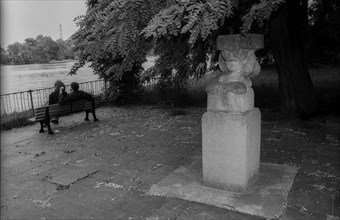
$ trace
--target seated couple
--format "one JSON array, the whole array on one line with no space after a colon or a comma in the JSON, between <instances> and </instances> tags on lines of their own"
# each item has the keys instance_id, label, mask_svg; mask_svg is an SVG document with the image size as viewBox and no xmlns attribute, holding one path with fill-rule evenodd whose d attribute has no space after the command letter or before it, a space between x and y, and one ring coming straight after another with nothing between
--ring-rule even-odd
<instances>
[{"instance_id":1,"label":"seated couple","mask_svg":"<svg viewBox=\"0 0 340 220\"><path fill-rule=\"evenodd\" d=\"M83 99L85 99L91 102L93 98L92 95L81 90L79 90L79 84L76 82L72 82L70 86L70 91L72 91L68 94L65 90L65 86L63 82L59 80L58 79L55 83L55 90L49 96L49 105L58 103L62 104L73 101ZM58 124L58 117L55 117L51 119L52 124L53 123Z\"/></svg>"}]
</instances>

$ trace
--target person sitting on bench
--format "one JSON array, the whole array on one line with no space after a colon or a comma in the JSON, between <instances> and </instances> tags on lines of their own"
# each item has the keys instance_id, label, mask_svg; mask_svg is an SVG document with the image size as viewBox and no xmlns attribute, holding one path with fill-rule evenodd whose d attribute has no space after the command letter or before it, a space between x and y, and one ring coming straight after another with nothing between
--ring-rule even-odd
<instances>
[{"instance_id":1,"label":"person sitting on bench","mask_svg":"<svg viewBox=\"0 0 340 220\"><path fill-rule=\"evenodd\" d=\"M50 92L49 99L49 100L47 104L48 105L57 104L59 101L59 95L60 89L61 87L65 87L65 85L62 81L58 80L57 80L54 85L54 90L51 94ZM65 90L63 93L65 95L67 94Z\"/></svg>"},{"instance_id":2,"label":"person sitting on bench","mask_svg":"<svg viewBox=\"0 0 340 220\"><path fill-rule=\"evenodd\" d=\"M60 88L65 86L63 82L59 80L57 80L54 85L54 90L49 96L49 101L45 104L48 105L57 104L59 101L59 96ZM58 124L59 120L57 116L56 116L52 118L51 117L51 122L55 124ZM66 91L63 91L63 96L66 96Z\"/></svg>"},{"instance_id":3,"label":"person sitting on bench","mask_svg":"<svg viewBox=\"0 0 340 220\"><path fill-rule=\"evenodd\" d=\"M60 89L59 96L59 104L61 104L62 105L67 103L70 102L83 99L90 101L94 104L94 99L92 95L83 91L79 90L79 84L76 82L72 82L70 86L70 93L65 95L63 92L65 91L65 87L61 87ZM94 109L94 105L92 111L92 112L94 119L94 121L98 121L98 119L96 117ZM90 111L88 110L87 109L86 114L85 121L89 121L89 120L88 116Z\"/></svg>"},{"instance_id":4,"label":"person sitting on bench","mask_svg":"<svg viewBox=\"0 0 340 220\"><path fill-rule=\"evenodd\" d=\"M65 89L65 87L60 87L59 96L59 104L63 104L69 102L77 100L85 99L89 101L91 101L93 100L93 96L92 95L81 90L79 90L79 84L76 82L72 82L70 86L71 86L70 91L71 91L70 93L65 95L64 93Z\"/></svg>"}]
</instances>

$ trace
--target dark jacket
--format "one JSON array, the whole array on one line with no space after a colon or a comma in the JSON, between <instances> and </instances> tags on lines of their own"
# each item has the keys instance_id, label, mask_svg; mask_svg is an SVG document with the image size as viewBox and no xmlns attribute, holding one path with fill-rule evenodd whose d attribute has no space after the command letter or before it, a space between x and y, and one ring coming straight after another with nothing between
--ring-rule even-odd
<instances>
[{"instance_id":1,"label":"dark jacket","mask_svg":"<svg viewBox=\"0 0 340 220\"><path fill-rule=\"evenodd\" d=\"M61 94L59 96L59 103L61 104L77 100L85 99L89 101L92 101L93 98L91 94L85 92L80 90L76 91L72 91L71 93L65 95Z\"/></svg>"},{"instance_id":2,"label":"dark jacket","mask_svg":"<svg viewBox=\"0 0 340 220\"><path fill-rule=\"evenodd\" d=\"M49 105L56 104L59 102L59 90L57 91L52 92L49 96L49 101L48 103ZM65 96L68 94L65 92L62 94Z\"/></svg>"}]
</instances>

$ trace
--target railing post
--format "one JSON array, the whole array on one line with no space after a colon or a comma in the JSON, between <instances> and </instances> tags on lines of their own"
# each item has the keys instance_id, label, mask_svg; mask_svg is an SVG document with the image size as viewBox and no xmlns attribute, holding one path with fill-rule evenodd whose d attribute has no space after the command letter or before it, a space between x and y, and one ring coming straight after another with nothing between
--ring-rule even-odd
<instances>
[{"instance_id":1,"label":"railing post","mask_svg":"<svg viewBox=\"0 0 340 220\"><path fill-rule=\"evenodd\" d=\"M33 116L35 114L34 109L34 105L33 101L32 90L27 91L29 92L30 96L31 103L31 107L33 112Z\"/></svg>"},{"instance_id":2,"label":"railing post","mask_svg":"<svg viewBox=\"0 0 340 220\"><path fill-rule=\"evenodd\" d=\"M108 94L107 87L107 78L108 77L104 76L104 85L105 93L105 97L106 99L108 95L107 92Z\"/></svg>"}]
</instances>

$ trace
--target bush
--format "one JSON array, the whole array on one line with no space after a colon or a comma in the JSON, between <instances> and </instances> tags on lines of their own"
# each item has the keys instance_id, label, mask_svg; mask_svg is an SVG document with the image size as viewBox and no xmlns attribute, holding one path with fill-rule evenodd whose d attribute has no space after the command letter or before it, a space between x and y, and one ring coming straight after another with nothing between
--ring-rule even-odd
<instances>
[{"instance_id":1,"label":"bush","mask_svg":"<svg viewBox=\"0 0 340 220\"><path fill-rule=\"evenodd\" d=\"M156 86L159 90L160 94L160 100L161 104L167 107L173 108L178 107L182 107L186 105L187 89L187 81L183 79L182 80L175 77L169 76L170 77L165 77L160 79Z\"/></svg>"},{"instance_id":2,"label":"bush","mask_svg":"<svg viewBox=\"0 0 340 220\"><path fill-rule=\"evenodd\" d=\"M2 115L1 118L1 132L3 131L12 130L10 129L21 127L30 125L34 124L34 122L27 119L30 117L23 115L22 115L19 117L17 117L9 116L9 118L6 116ZM7 117L6 119L4 118Z\"/></svg>"},{"instance_id":3,"label":"bush","mask_svg":"<svg viewBox=\"0 0 340 220\"><path fill-rule=\"evenodd\" d=\"M135 66L132 70L128 72L124 72L123 76L120 78L111 78L111 80L109 80L109 86L107 90L106 101L106 102L120 105L129 103L134 102L136 97L135 97L141 87L140 82L140 80L138 74L140 70L141 66Z\"/></svg>"}]
</instances>

